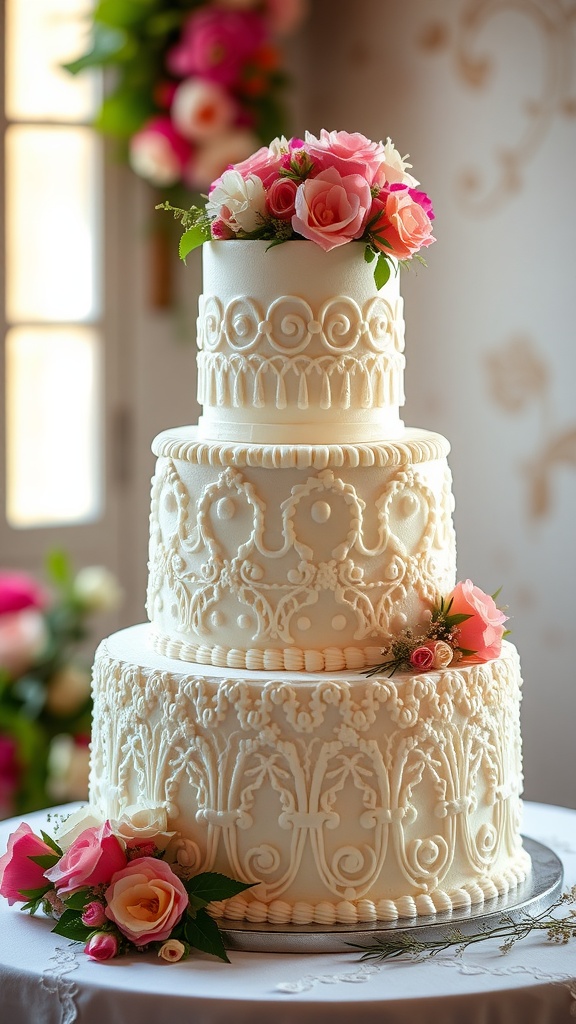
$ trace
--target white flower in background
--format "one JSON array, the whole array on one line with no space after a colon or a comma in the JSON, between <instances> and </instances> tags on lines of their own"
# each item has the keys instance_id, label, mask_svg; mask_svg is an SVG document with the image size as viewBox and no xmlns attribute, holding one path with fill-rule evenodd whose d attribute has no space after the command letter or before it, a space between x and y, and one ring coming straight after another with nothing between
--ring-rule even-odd
<instances>
[{"instance_id":1,"label":"white flower in background","mask_svg":"<svg viewBox=\"0 0 576 1024\"><path fill-rule=\"evenodd\" d=\"M58 672L51 678L47 688L46 701L47 710L52 714L58 716L66 716L74 714L85 702L90 694L90 676L88 672L74 665L67 665Z\"/></svg>"},{"instance_id":2,"label":"white flower in background","mask_svg":"<svg viewBox=\"0 0 576 1024\"><path fill-rule=\"evenodd\" d=\"M266 211L266 195L262 180L254 174L249 174L245 180L237 170L227 170L222 175L219 183L211 192L206 207L209 216L220 218L235 232L240 230L249 233L261 227Z\"/></svg>"},{"instance_id":3,"label":"white flower in background","mask_svg":"<svg viewBox=\"0 0 576 1024\"><path fill-rule=\"evenodd\" d=\"M7 613L0 616L0 667L15 677L26 671L43 651L48 641L48 632L43 614L36 608L30 607L22 610Z\"/></svg>"},{"instance_id":4,"label":"white flower in background","mask_svg":"<svg viewBox=\"0 0 576 1024\"><path fill-rule=\"evenodd\" d=\"M48 758L48 770L47 789L51 797L57 802L63 802L87 799L89 771L89 746L76 743L71 735L62 733L56 736L51 741ZM90 821L79 830L82 831L96 822ZM101 817L97 824L103 823Z\"/></svg>"},{"instance_id":5,"label":"white flower in background","mask_svg":"<svg viewBox=\"0 0 576 1024\"><path fill-rule=\"evenodd\" d=\"M236 105L227 91L215 82L198 78L190 78L183 81L175 91L170 113L174 124L183 137L194 142L204 141L225 131L232 123L236 114Z\"/></svg>"},{"instance_id":6,"label":"white flower in background","mask_svg":"<svg viewBox=\"0 0 576 1024\"><path fill-rule=\"evenodd\" d=\"M224 167L244 160L253 153L258 144L258 139L252 132L246 129L235 129L219 135L208 141L198 150L186 171L186 177L192 187L205 188L220 175Z\"/></svg>"},{"instance_id":7,"label":"white flower in background","mask_svg":"<svg viewBox=\"0 0 576 1024\"><path fill-rule=\"evenodd\" d=\"M111 820L111 827L114 833L125 841L134 840L138 841L153 840L156 847L160 850L164 850L174 835L175 831L168 831L168 822L166 810L163 805L144 802L143 803L126 807L118 818Z\"/></svg>"},{"instance_id":8,"label":"white flower in background","mask_svg":"<svg viewBox=\"0 0 576 1024\"><path fill-rule=\"evenodd\" d=\"M54 836L58 844L65 853L78 836L86 829L92 827L100 827L104 821L104 817L96 808L89 804L85 804L72 813L66 818L58 823L55 828Z\"/></svg>"},{"instance_id":9,"label":"white flower in background","mask_svg":"<svg viewBox=\"0 0 576 1024\"><path fill-rule=\"evenodd\" d=\"M75 597L79 600L86 610L91 612L108 611L115 611L120 605L123 597L123 593L116 578L108 569L98 566L92 566L80 570L75 579L73 588Z\"/></svg>"}]
</instances>

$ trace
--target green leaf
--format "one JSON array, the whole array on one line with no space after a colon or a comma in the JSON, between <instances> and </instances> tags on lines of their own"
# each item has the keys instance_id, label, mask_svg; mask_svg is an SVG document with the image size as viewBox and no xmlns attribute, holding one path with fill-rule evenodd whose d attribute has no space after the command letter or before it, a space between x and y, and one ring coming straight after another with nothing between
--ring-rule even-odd
<instances>
[{"instance_id":1,"label":"green leaf","mask_svg":"<svg viewBox=\"0 0 576 1024\"><path fill-rule=\"evenodd\" d=\"M89 903L90 890L86 887L63 899L67 908L76 911L83 911L88 901Z\"/></svg>"},{"instance_id":2,"label":"green leaf","mask_svg":"<svg viewBox=\"0 0 576 1024\"><path fill-rule=\"evenodd\" d=\"M366 245L364 252L364 260L368 263L373 262L377 255L373 248L369 245Z\"/></svg>"},{"instance_id":3,"label":"green leaf","mask_svg":"<svg viewBox=\"0 0 576 1024\"><path fill-rule=\"evenodd\" d=\"M471 613L455 613L444 616L445 623L449 626L455 626L459 625L463 622L473 617Z\"/></svg>"},{"instance_id":4,"label":"green leaf","mask_svg":"<svg viewBox=\"0 0 576 1024\"><path fill-rule=\"evenodd\" d=\"M380 254L375 265L374 274L374 278L377 289L380 290L387 282L390 276L390 264L387 258L384 254Z\"/></svg>"},{"instance_id":5,"label":"green leaf","mask_svg":"<svg viewBox=\"0 0 576 1024\"><path fill-rule=\"evenodd\" d=\"M229 961L218 926L205 910L199 910L195 918L186 917L185 928L186 941L192 946L197 949L215 956L228 963Z\"/></svg>"},{"instance_id":6,"label":"green leaf","mask_svg":"<svg viewBox=\"0 0 576 1024\"><path fill-rule=\"evenodd\" d=\"M181 237L179 245L179 255L181 260L185 261L190 252L202 245L208 239L205 232L200 226L196 225L187 230Z\"/></svg>"},{"instance_id":7,"label":"green leaf","mask_svg":"<svg viewBox=\"0 0 576 1024\"><path fill-rule=\"evenodd\" d=\"M52 887L48 882L46 885L35 889L29 890L19 890L20 894L26 898L31 901L41 899L45 894Z\"/></svg>"},{"instance_id":8,"label":"green leaf","mask_svg":"<svg viewBox=\"0 0 576 1024\"><path fill-rule=\"evenodd\" d=\"M63 851L53 838L46 833L41 829L41 836L44 842L53 849L56 854L60 857L63 855Z\"/></svg>"},{"instance_id":9,"label":"green leaf","mask_svg":"<svg viewBox=\"0 0 576 1024\"><path fill-rule=\"evenodd\" d=\"M94 123L96 128L104 133L121 138L128 138L139 130L147 119L154 111L153 101L151 96L144 95L137 89L123 87L106 97L103 102L99 113Z\"/></svg>"},{"instance_id":10,"label":"green leaf","mask_svg":"<svg viewBox=\"0 0 576 1024\"><path fill-rule=\"evenodd\" d=\"M124 32L114 28L95 23L93 27L93 35L91 49L77 59L63 65L64 69L75 75L88 68L104 65L112 61L122 50L126 43L126 36Z\"/></svg>"},{"instance_id":11,"label":"green leaf","mask_svg":"<svg viewBox=\"0 0 576 1024\"><path fill-rule=\"evenodd\" d=\"M31 856L27 858L44 869L48 869L54 866L60 860L60 856L55 854L44 854L46 855Z\"/></svg>"},{"instance_id":12,"label":"green leaf","mask_svg":"<svg viewBox=\"0 0 576 1024\"><path fill-rule=\"evenodd\" d=\"M150 16L152 4L150 0L100 0L94 15L97 22L118 28L130 28L140 23L144 24Z\"/></svg>"},{"instance_id":13,"label":"green leaf","mask_svg":"<svg viewBox=\"0 0 576 1024\"><path fill-rule=\"evenodd\" d=\"M52 930L56 934L64 936L74 941L85 942L94 929L89 928L84 925L81 920L81 916L76 910L66 909Z\"/></svg>"},{"instance_id":14,"label":"green leaf","mask_svg":"<svg viewBox=\"0 0 576 1024\"><path fill-rule=\"evenodd\" d=\"M204 872L187 880L184 884L191 901L195 907L204 906L211 902L230 898L251 887L255 883L244 883L217 872Z\"/></svg>"},{"instance_id":15,"label":"green leaf","mask_svg":"<svg viewBox=\"0 0 576 1024\"><path fill-rule=\"evenodd\" d=\"M56 548L49 551L46 560L46 566L49 577L53 583L57 585L60 589L66 589L71 586L73 579L73 574L69 558L65 551L61 549Z\"/></svg>"}]
</instances>

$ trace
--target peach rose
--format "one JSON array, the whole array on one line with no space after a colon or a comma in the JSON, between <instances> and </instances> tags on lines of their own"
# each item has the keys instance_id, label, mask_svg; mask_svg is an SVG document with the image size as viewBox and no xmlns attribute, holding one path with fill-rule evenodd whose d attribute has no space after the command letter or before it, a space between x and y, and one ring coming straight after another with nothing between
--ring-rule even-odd
<instances>
[{"instance_id":1,"label":"peach rose","mask_svg":"<svg viewBox=\"0 0 576 1024\"><path fill-rule=\"evenodd\" d=\"M451 602L449 615L465 614L471 616L458 626L459 634L458 644L461 649L473 652L473 659L484 662L500 656L505 624L507 617L496 605L492 597L486 594L468 579L463 582L459 582L447 599L447 604Z\"/></svg>"},{"instance_id":2,"label":"peach rose","mask_svg":"<svg viewBox=\"0 0 576 1024\"><path fill-rule=\"evenodd\" d=\"M29 825L23 822L19 826L15 832L10 835L8 840L7 851L0 859L0 895L5 897L10 905L16 902L26 902L27 898L22 892L40 888L46 885L46 879L43 868L29 858L34 857L54 854L54 850L33 833Z\"/></svg>"},{"instance_id":3,"label":"peach rose","mask_svg":"<svg viewBox=\"0 0 576 1024\"><path fill-rule=\"evenodd\" d=\"M158 952L158 956L168 962L179 962L186 953L186 946L180 941L176 939L170 939L161 946Z\"/></svg>"},{"instance_id":4,"label":"peach rose","mask_svg":"<svg viewBox=\"0 0 576 1024\"><path fill-rule=\"evenodd\" d=\"M386 254L401 260L410 258L422 248L430 245L436 240L432 235L431 220L423 205L414 198L413 190L400 186L392 186L390 190L381 192L373 202L369 227L369 235L376 248Z\"/></svg>"},{"instance_id":5,"label":"peach rose","mask_svg":"<svg viewBox=\"0 0 576 1024\"><path fill-rule=\"evenodd\" d=\"M113 874L126 864L126 855L120 842L112 832L108 821L98 828L88 828L78 836L58 863L45 872L45 877L54 884L60 896L71 894L82 887L92 887L108 882Z\"/></svg>"},{"instance_id":6,"label":"peach rose","mask_svg":"<svg viewBox=\"0 0 576 1024\"><path fill-rule=\"evenodd\" d=\"M433 654L432 668L437 669L442 669L450 665L454 657L454 652L451 646L444 641L439 640L429 644Z\"/></svg>"},{"instance_id":7,"label":"peach rose","mask_svg":"<svg viewBox=\"0 0 576 1024\"><path fill-rule=\"evenodd\" d=\"M106 914L129 940L139 947L154 941L166 941L188 906L188 896L183 884L163 860L145 857L133 861L114 875L105 895L107 905Z\"/></svg>"},{"instance_id":8,"label":"peach rose","mask_svg":"<svg viewBox=\"0 0 576 1024\"><path fill-rule=\"evenodd\" d=\"M295 232L316 243L326 251L348 242L362 235L371 201L370 187L362 176L354 173L342 176L336 168L331 167L312 178L308 178L298 187L295 203L295 214L292 219L292 226Z\"/></svg>"}]
</instances>

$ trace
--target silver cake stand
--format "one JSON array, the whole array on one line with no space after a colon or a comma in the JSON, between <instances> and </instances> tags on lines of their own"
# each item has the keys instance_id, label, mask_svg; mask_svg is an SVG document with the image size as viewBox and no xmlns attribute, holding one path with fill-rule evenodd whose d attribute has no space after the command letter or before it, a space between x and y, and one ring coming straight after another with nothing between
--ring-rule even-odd
<instances>
[{"instance_id":1,"label":"silver cake stand","mask_svg":"<svg viewBox=\"0 0 576 1024\"><path fill-rule=\"evenodd\" d=\"M417 941L426 942L442 938L442 931L455 925L465 935L496 926L503 914L516 920L527 914L535 915L545 910L561 893L563 878L563 864L551 849L529 838L523 836L523 844L532 861L532 871L526 881L504 896L487 901L476 907L460 909L431 916L398 920L393 922L360 923L355 925L335 924L321 931L319 925L279 925L245 922L221 923L220 927L226 949L256 952L302 953L351 952L352 948L372 944L406 934Z\"/></svg>"}]
</instances>

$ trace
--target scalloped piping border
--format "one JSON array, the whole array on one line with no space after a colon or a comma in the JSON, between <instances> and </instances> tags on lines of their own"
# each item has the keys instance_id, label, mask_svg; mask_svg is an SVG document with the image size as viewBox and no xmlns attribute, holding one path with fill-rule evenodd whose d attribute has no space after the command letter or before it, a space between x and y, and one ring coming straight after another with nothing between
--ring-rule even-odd
<instances>
[{"instance_id":1,"label":"scalloped piping border","mask_svg":"<svg viewBox=\"0 0 576 1024\"><path fill-rule=\"evenodd\" d=\"M300 672L329 672L347 670L358 670L378 664L382 657L382 645L363 648L327 648L321 651L296 648L274 649L229 649L219 645L210 647L172 639L158 632L151 626L151 646L157 654L171 659L222 668Z\"/></svg>"},{"instance_id":2,"label":"scalloped piping border","mask_svg":"<svg viewBox=\"0 0 576 1024\"><path fill-rule=\"evenodd\" d=\"M484 878L447 892L439 888L428 894L423 893L414 897L407 895L393 899L346 901L335 903L324 901L313 904L300 900L293 904L280 900L272 901L269 905L257 900L248 900L241 896L210 905L210 915L218 920L235 921L246 921L253 923L308 925L313 924L329 927L334 924L357 924L433 915L478 905L508 893L526 880L531 871L531 858L522 848L504 871L493 877Z\"/></svg>"},{"instance_id":3,"label":"scalloped piping border","mask_svg":"<svg viewBox=\"0 0 576 1024\"><path fill-rule=\"evenodd\" d=\"M318 445L286 444L251 444L243 442L202 440L198 436L196 426L164 430L153 440L152 447L153 454L198 464L217 466L249 466L275 469L279 468L314 469L348 467L389 467L426 462L446 457L450 450L450 443L440 434L413 428L402 438L367 443Z\"/></svg>"}]
</instances>

